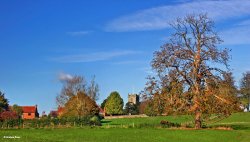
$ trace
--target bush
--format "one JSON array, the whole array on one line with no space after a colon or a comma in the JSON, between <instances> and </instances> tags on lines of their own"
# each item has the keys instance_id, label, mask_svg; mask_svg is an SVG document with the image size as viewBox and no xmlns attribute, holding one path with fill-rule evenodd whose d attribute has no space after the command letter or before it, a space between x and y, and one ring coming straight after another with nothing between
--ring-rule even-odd
<instances>
[{"instance_id":1,"label":"bush","mask_svg":"<svg viewBox=\"0 0 250 142\"><path fill-rule=\"evenodd\" d=\"M81 118L77 117L52 118L46 117L38 119L27 120L17 119L8 119L11 118L16 118L14 117L3 117L5 118L9 118L1 121L0 122L0 127L3 128L44 128L54 128L59 126L60 124L60 127L73 127L92 126L101 126L101 122L99 116L95 116L89 115L90 116L79 117ZM8 114L7 116L9 116ZM10 116L12 116L11 114Z\"/></svg>"},{"instance_id":2,"label":"bush","mask_svg":"<svg viewBox=\"0 0 250 142\"><path fill-rule=\"evenodd\" d=\"M162 120L160 123L162 127L166 128L175 127L179 127L182 126L178 123L173 123L168 121Z\"/></svg>"},{"instance_id":3,"label":"bush","mask_svg":"<svg viewBox=\"0 0 250 142\"><path fill-rule=\"evenodd\" d=\"M0 114L0 118L2 121L7 120L11 120L18 119L18 115L14 112L10 111L5 111Z\"/></svg>"},{"instance_id":4,"label":"bush","mask_svg":"<svg viewBox=\"0 0 250 142\"><path fill-rule=\"evenodd\" d=\"M124 111L125 114L129 114L134 115L139 114L139 107L138 109L139 106L130 102L129 102L127 103L126 103Z\"/></svg>"},{"instance_id":5,"label":"bush","mask_svg":"<svg viewBox=\"0 0 250 142\"><path fill-rule=\"evenodd\" d=\"M101 126L101 122L98 116L93 116L90 120L90 125L99 126Z\"/></svg>"}]
</instances>

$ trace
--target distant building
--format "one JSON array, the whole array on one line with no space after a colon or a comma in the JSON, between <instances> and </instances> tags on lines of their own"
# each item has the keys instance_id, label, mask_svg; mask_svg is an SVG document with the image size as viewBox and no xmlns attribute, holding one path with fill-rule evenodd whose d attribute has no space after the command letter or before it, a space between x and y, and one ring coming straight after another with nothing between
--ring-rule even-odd
<instances>
[{"instance_id":1,"label":"distant building","mask_svg":"<svg viewBox=\"0 0 250 142\"><path fill-rule=\"evenodd\" d=\"M245 112L249 112L250 108L250 105L245 107L244 106L240 106L243 111Z\"/></svg>"},{"instance_id":2,"label":"distant building","mask_svg":"<svg viewBox=\"0 0 250 142\"><path fill-rule=\"evenodd\" d=\"M47 117L45 110L44 112L43 110L41 118L42 117Z\"/></svg>"},{"instance_id":3,"label":"distant building","mask_svg":"<svg viewBox=\"0 0 250 142\"><path fill-rule=\"evenodd\" d=\"M59 117L58 116L58 111L54 110L52 110L51 112L50 110L49 116L53 118Z\"/></svg>"},{"instance_id":4,"label":"distant building","mask_svg":"<svg viewBox=\"0 0 250 142\"><path fill-rule=\"evenodd\" d=\"M23 112L22 117L24 119L34 119L39 117L38 108L37 110L37 105L33 106L21 106Z\"/></svg>"},{"instance_id":5,"label":"distant building","mask_svg":"<svg viewBox=\"0 0 250 142\"><path fill-rule=\"evenodd\" d=\"M128 94L128 102L130 103L137 104L135 105L139 104L139 95L135 94Z\"/></svg>"},{"instance_id":6,"label":"distant building","mask_svg":"<svg viewBox=\"0 0 250 142\"><path fill-rule=\"evenodd\" d=\"M63 111L64 108L60 106L59 105L57 110L54 110L50 111L49 115L54 118L58 117L62 115Z\"/></svg>"},{"instance_id":7,"label":"distant building","mask_svg":"<svg viewBox=\"0 0 250 142\"><path fill-rule=\"evenodd\" d=\"M107 115L105 113L105 109L102 109L100 106L99 108L99 115L103 116Z\"/></svg>"}]
</instances>

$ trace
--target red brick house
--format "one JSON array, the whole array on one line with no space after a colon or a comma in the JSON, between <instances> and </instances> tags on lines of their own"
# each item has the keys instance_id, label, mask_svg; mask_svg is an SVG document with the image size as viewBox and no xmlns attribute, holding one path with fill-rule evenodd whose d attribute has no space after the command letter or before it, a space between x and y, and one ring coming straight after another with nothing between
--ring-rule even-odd
<instances>
[{"instance_id":1,"label":"red brick house","mask_svg":"<svg viewBox=\"0 0 250 142\"><path fill-rule=\"evenodd\" d=\"M31 119L38 118L39 117L38 108L37 110L37 105L33 106L21 106L22 108L23 113L22 118L25 119Z\"/></svg>"}]
</instances>

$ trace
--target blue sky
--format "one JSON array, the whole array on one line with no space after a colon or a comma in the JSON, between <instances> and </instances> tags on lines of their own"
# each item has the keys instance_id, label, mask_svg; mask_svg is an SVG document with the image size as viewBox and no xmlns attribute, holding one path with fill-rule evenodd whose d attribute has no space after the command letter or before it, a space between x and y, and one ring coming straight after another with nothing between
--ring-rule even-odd
<instances>
[{"instance_id":1,"label":"blue sky","mask_svg":"<svg viewBox=\"0 0 250 142\"><path fill-rule=\"evenodd\" d=\"M179 0L175 1L165 0L130 0L82 1L70 0L72 1L51 0L35 1L31 0L21 1L2 1L0 3L0 63L1 67L0 74L0 89L5 93L11 104L28 105L38 105L39 112L46 111L47 114L51 109L56 109L55 97L59 93L62 86L59 80L75 75L83 75L88 81L95 74L96 80L100 87L100 97L99 104L108 96L111 91L119 91L126 103L128 93L139 93L143 88L146 81L146 77L152 73L150 69L150 63L154 51L158 50L161 45L166 42L171 33L171 29L169 23L177 17L182 17L187 14L205 12L215 21L218 33L225 42L218 46L231 48L232 59L230 63L236 81L239 81L242 73L250 69L250 2L249 0L209 1L199 1Z\"/></svg>"}]
</instances>

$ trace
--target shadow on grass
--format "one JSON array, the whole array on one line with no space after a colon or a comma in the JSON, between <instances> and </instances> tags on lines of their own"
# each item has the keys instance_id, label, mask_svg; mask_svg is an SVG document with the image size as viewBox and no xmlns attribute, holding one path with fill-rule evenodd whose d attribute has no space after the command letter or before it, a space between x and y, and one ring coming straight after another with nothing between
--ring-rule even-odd
<instances>
[{"instance_id":1,"label":"shadow on grass","mask_svg":"<svg viewBox=\"0 0 250 142\"><path fill-rule=\"evenodd\" d=\"M213 128L224 127L232 128L234 130L250 130L250 125L236 124L231 124L229 125L217 125L209 126L209 128Z\"/></svg>"},{"instance_id":2,"label":"shadow on grass","mask_svg":"<svg viewBox=\"0 0 250 142\"><path fill-rule=\"evenodd\" d=\"M240 124L242 125L231 125L231 129L232 128L235 130L250 130L250 126L248 125L244 125Z\"/></svg>"},{"instance_id":3,"label":"shadow on grass","mask_svg":"<svg viewBox=\"0 0 250 142\"><path fill-rule=\"evenodd\" d=\"M113 122L109 120L101 120L102 125L103 124L107 124Z\"/></svg>"}]
</instances>

